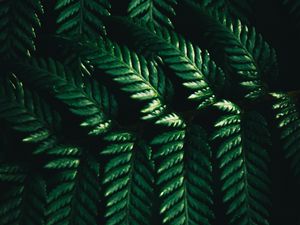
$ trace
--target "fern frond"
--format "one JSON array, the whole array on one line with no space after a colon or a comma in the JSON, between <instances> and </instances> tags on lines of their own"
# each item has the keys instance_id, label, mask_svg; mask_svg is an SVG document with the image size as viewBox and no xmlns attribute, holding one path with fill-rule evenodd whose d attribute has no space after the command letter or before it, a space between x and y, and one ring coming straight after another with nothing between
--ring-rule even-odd
<instances>
[{"instance_id":1,"label":"fern frond","mask_svg":"<svg viewBox=\"0 0 300 225\"><path fill-rule=\"evenodd\" d=\"M148 61L144 58L131 51L126 47L120 46L106 39L102 39L97 42L96 47L90 47L91 51L84 53L92 65L108 74L112 76L112 79L120 85L122 90L128 93L132 99L146 103L145 107L141 111L143 115L141 119L151 119L156 118L165 113L166 107L163 96L166 84L158 82L162 75L153 61ZM96 52L92 48L97 48Z\"/></svg>"},{"instance_id":2,"label":"fern frond","mask_svg":"<svg viewBox=\"0 0 300 225\"><path fill-rule=\"evenodd\" d=\"M276 113L277 125L280 130L280 136L283 143L283 147L285 155L291 162L291 167L297 177L300 177L300 144L299 146L300 140L300 117L299 112L295 103L294 99L286 94L282 93L273 93L272 95L277 99L273 105L273 109Z\"/></svg>"},{"instance_id":3,"label":"fern frond","mask_svg":"<svg viewBox=\"0 0 300 225\"><path fill-rule=\"evenodd\" d=\"M133 22L120 17L114 17L107 20L108 24L114 25L116 23L126 29L132 37L136 40L135 45L141 52L150 52L156 54L161 57L163 61L168 67L172 69L177 77L182 80L183 85L187 87L192 93L189 97L192 100L196 101L199 109L211 104L215 102L214 83L210 83L220 79L222 84L224 80L224 73L210 58L208 51L201 51L199 47L186 40L181 36L174 32L164 28L145 28L145 24L141 23L133 23ZM220 84L215 85L220 87Z\"/></svg>"},{"instance_id":4,"label":"fern frond","mask_svg":"<svg viewBox=\"0 0 300 225\"><path fill-rule=\"evenodd\" d=\"M38 16L43 13L42 5L40 0L26 0L18 1L8 0L6 1L0 1L0 56L2 60L21 57L28 55L35 50L35 46L34 41L36 35L34 29L40 26L40 22Z\"/></svg>"},{"instance_id":5,"label":"fern frond","mask_svg":"<svg viewBox=\"0 0 300 225\"><path fill-rule=\"evenodd\" d=\"M152 141L152 145L159 147L154 152L154 156L157 166L158 179L157 184L159 188L159 197L161 201L160 213L162 214L164 224L204 224L209 225L213 216L211 209L212 205L212 190L211 186L212 178L211 174L212 170L210 162L211 158L211 151L206 139L203 129L195 125L190 127L188 131L184 128L180 129L176 128L156 136Z\"/></svg>"},{"instance_id":6,"label":"fern frond","mask_svg":"<svg viewBox=\"0 0 300 225\"><path fill-rule=\"evenodd\" d=\"M56 8L59 12L57 23L60 25L57 31L58 34L63 34L70 37L76 37L81 36L93 39L97 38L99 36L100 32L105 33L105 29L102 22L100 18L101 16L105 16L110 14L108 10L110 9L110 5L108 0L80 0L82 1L74 0L60 0L56 2Z\"/></svg>"},{"instance_id":7,"label":"fern frond","mask_svg":"<svg viewBox=\"0 0 300 225\"><path fill-rule=\"evenodd\" d=\"M16 77L12 76L8 79L5 78L1 80L0 91L0 118L4 119L10 123L12 128L13 129L22 133L25 135L22 141L39 144L35 150L35 153L41 152L54 146L57 141L57 137L54 134L57 129L57 125L60 119L59 115L53 110L35 93L24 88L22 83L18 81Z\"/></svg>"},{"instance_id":8,"label":"fern frond","mask_svg":"<svg viewBox=\"0 0 300 225\"><path fill-rule=\"evenodd\" d=\"M257 34L254 28L250 28L242 24L239 20L231 19L224 14L215 11L205 10L189 0L185 1L187 7L195 10L198 16L200 30L203 32L205 39L204 39L212 55L227 73L232 74L238 85L239 85L240 91L246 98L255 99L266 94L266 90L262 80L271 80L273 77L268 76L275 76L272 73L277 71L277 66L276 53L263 39L261 35Z\"/></svg>"},{"instance_id":9,"label":"fern frond","mask_svg":"<svg viewBox=\"0 0 300 225\"><path fill-rule=\"evenodd\" d=\"M103 182L105 186L105 195L107 199L105 216L107 220L106 224L110 225L125 224L134 224L145 225L150 224L152 213L151 213L153 190L153 164L151 160L151 155L152 149L144 143L136 139L136 138L133 134L125 132L112 132L104 138L108 143L107 147L102 152L103 155L109 156L109 160L105 166Z\"/></svg>"},{"instance_id":10,"label":"fern frond","mask_svg":"<svg viewBox=\"0 0 300 225\"><path fill-rule=\"evenodd\" d=\"M98 182L99 176L99 165L91 155L86 151L76 146L61 146L48 153L53 156L53 159L48 161L44 167L55 173L51 180L52 188L49 192L47 200L46 217L46 225L70 224L91 225L97 225L98 202L100 197L99 192L99 186Z\"/></svg>"},{"instance_id":11,"label":"fern frond","mask_svg":"<svg viewBox=\"0 0 300 225\"><path fill-rule=\"evenodd\" d=\"M101 89L96 81L94 82L89 82L86 78L86 80L79 75L73 74L60 63L51 59L46 60L42 59L35 59L33 58L26 63L19 64L22 70L18 73L25 81L30 83L39 89L50 91L53 95L68 106L71 112L83 118L82 126L90 128L89 134L96 135L104 133L110 129L112 123L105 113L109 107L116 107L116 106L112 98L107 95L107 89L103 88Z\"/></svg>"},{"instance_id":12,"label":"fern frond","mask_svg":"<svg viewBox=\"0 0 300 225\"><path fill-rule=\"evenodd\" d=\"M215 124L216 129L212 137L213 140L218 139L220 143L216 155L221 173L222 190L223 194L223 200L227 205L227 213L230 217L230 224L268 224L270 201L269 197L270 187L270 182L268 176L268 170L269 156L266 148L270 143L270 135L268 130L266 121L262 115L255 111L247 112L242 112L236 104L225 101L217 103L216 107L226 113Z\"/></svg>"},{"instance_id":13,"label":"fern frond","mask_svg":"<svg viewBox=\"0 0 300 225\"><path fill-rule=\"evenodd\" d=\"M174 16L175 14L174 7L177 3L177 0L131 0L128 7L128 12L130 17L133 18L138 18L150 23L151 23L157 26L163 25L164 26L173 27L172 21L170 20L169 16Z\"/></svg>"},{"instance_id":14,"label":"fern frond","mask_svg":"<svg viewBox=\"0 0 300 225\"><path fill-rule=\"evenodd\" d=\"M33 174L28 171L20 166L13 165L9 164L2 164L0 167L0 181L1 187L7 187L1 190L0 201L0 224L3 225L19 224L38 225L45 225L44 220L46 200L46 186L44 181L41 177L36 174Z\"/></svg>"}]
</instances>

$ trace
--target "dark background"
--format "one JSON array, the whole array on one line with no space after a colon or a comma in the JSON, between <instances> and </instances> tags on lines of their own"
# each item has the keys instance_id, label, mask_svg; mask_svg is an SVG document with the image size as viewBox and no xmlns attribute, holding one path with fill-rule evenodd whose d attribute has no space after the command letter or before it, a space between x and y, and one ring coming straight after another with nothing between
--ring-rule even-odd
<instances>
[{"instance_id":1,"label":"dark background","mask_svg":"<svg viewBox=\"0 0 300 225\"><path fill-rule=\"evenodd\" d=\"M300 59L299 55L300 51L300 36L294 25L295 23L281 4L279 0L256 0L253 5L254 13L250 15L249 20L252 25L261 33L267 42L277 50L280 72L279 78L272 83L271 90L295 90L299 89L299 69ZM287 160L285 160L280 146L281 144L278 140L278 134L273 134L274 139L271 154L272 159L271 164L272 194L272 200L273 204L271 212L271 225L296 225L300 224L300 198L299 187L296 186L295 178L291 174ZM53 10L54 1L44 1L46 14L42 16L42 27L38 32L38 39L37 43L38 51L38 55L56 57L56 47L48 36L55 34L56 26L55 24L56 14ZM226 224L227 218L225 215L223 205L216 185L215 207L216 217L215 225L222 225ZM125 15L127 3L129 1L119 0L112 0L112 14L117 15ZM191 17L180 12L176 20L179 25L176 29L180 31L180 26L190 26ZM191 27L196 35L202 35L197 32L197 27ZM179 3L176 11L181 11ZM155 218L153 224L158 224Z\"/></svg>"}]
</instances>

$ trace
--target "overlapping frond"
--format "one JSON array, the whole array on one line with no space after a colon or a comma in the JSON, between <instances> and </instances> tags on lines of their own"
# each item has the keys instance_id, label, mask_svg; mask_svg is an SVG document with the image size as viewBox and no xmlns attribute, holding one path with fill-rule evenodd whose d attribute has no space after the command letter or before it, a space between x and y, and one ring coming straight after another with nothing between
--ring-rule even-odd
<instances>
[{"instance_id":1,"label":"overlapping frond","mask_svg":"<svg viewBox=\"0 0 300 225\"><path fill-rule=\"evenodd\" d=\"M182 36L174 32L164 28L145 28L145 25L141 23L134 23L131 21L121 18L113 17L108 23L112 25L116 23L130 31L130 35L136 40L135 47L140 51L148 54L149 52L154 54L160 56L165 64L174 71L175 75L182 80L183 85L187 87L193 93L188 97L191 99L197 101L198 109L203 108L211 104L215 101L214 85L219 86L224 82L225 76L222 70L211 60L208 51L201 51L201 49L182 37Z\"/></svg>"},{"instance_id":2,"label":"overlapping frond","mask_svg":"<svg viewBox=\"0 0 300 225\"><path fill-rule=\"evenodd\" d=\"M53 156L52 160L48 160L45 168L51 171L54 175L50 181L52 187L49 191L47 199L46 218L46 225L70 224L85 225L97 225L98 206L100 195L99 193L100 187L98 182L99 178L99 164L96 160L96 158L91 155L86 150L76 146L58 146L49 152L49 155Z\"/></svg>"},{"instance_id":3,"label":"overlapping frond","mask_svg":"<svg viewBox=\"0 0 300 225\"><path fill-rule=\"evenodd\" d=\"M0 224L3 225L19 224L36 225L44 225L45 220L46 190L46 186L44 180L38 175L30 172L18 165L6 164L2 164L0 167L0 186L5 188L1 189L0 202Z\"/></svg>"},{"instance_id":4,"label":"overlapping frond","mask_svg":"<svg viewBox=\"0 0 300 225\"><path fill-rule=\"evenodd\" d=\"M95 81L91 82L88 78L84 78L79 74L72 73L60 63L51 59L46 60L42 59L32 59L26 63L22 63L20 66L21 70L18 75L22 76L25 81L31 83L37 88L49 91L57 98L66 104L71 112L83 118L82 126L90 128L89 134L96 135L106 132L111 127L111 121L105 113L111 107L116 107L115 103L112 97L107 94L107 89L99 86L99 84ZM30 76L24 76L23 73L30 74Z\"/></svg>"},{"instance_id":5,"label":"overlapping frond","mask_svg":"<svg viewBox=\"0 0 300 225\"><path fill-rule=\"evenodd\" d=\"M212 191L211 184L212 180L211 173L211 151L206 139L203 129L195 125L186 130L186 126L183 122L168 131L157 135L152 141L152 146L159 148L154 151L154 158L157 165L156 170L158 175L157 184L159 188L159 197L161 201L160 211L164 224L203 224L210 225L213 217L213 212L211 211L212 203Z\"/></svg>"},{"instance_id":6,"label":"overlapping frond","mask_svg":"<svg viewBox=\"0 0 300 225\"><path fill-rule=\"evenodd\" d=\"M38 145L34 152L40 152L50 148L57 142L57 138L54 134L57 127L54 125L57 125L60 119L58 114L53 110L34 92L32 92L24 88L22 83L17 80L13 75L7 79L5 78L1 80L0 91L0 118L4 119L10 123L12 128L24 134L23 142L35 143Z\"/></svg>"},{"instance_id":7,"label":"overlapping frond","mask_svg":"<svg viewBox=\"0 0 300 225\"><path fill-rule=\"evenodd\" d=\"M295 103L294 99L286 94L282 93L274 93L273 96L277 99L273 105L273 109L276 113L277 125L280 130L280 137L283 142L283 148L286 158L291 159L291 166L295 175L300 177L300 117L299 112Z\"/></svg>"},{"instance_id":8,"label":"overlapping frond","mask_svg":"<svg viewBox=\"0 0 300 225\"><path fill-rule=\"evenodd\" d=\"M270 143L270 135L268 131L266 121L260 113L254 111L248 112L242 112L240 108L233 103L224 100L215 104L218 109L225 113L215 124L216 130L212 136L213 140L218 140L219 144L216 155L221 173L221 177L223 196L223 200L227 205L227 213L230 217L230 224L268 224L270 201L268 196L270 183L268 176L268 170L269 156L266 148Z\"/></svg>"},{"instance_id":9,"label":"overlapping frond","mask_svg":"<svg viewBox=\"0 0 300 225\"><path fill-rule=\"evenodd\" d=\"M120 85L123 91L129 93L131 98L145 103L145 107L141 111L144 119L149 119L156 118L165 113L166 107L163 101L162 95L166 87L166 82L160 83L161 74L154 62L148 61L143 57L138 55L126 47L118 45L106 39L102 39L97 42L96 51L93 50L88 52L86 56L92 65L108 74L112 76L112 79Z\"/></svg>"},{"instance_id":10,"label":"overlapping frond","mask_svg":"<svg viewBox=\"0 0 300 225\"><path fill-rule=\"evenodd\" d=\"M108 0L58 0L56 3L56 8L59 12L57 23L60 25L56 33L72 37L76 37L80 36L87 37L91 39L97 38L100 34L100 32L105 32L105 29L101 20L101 16L109 15L110 4Z\"/></svg>"},{"instance_id":11,"label":"overlapping frond","mask_svg":"<svg viewBox=\"0 0 300 225\"><path fill-rule=\"evenodd\" d=\"M257 34L254 28L249 28L241 23L239 20L231 19L226 15L216 11L205 10L188 0L186 2L188 7L193 8L196 10L199 17L199 28L204 34L205 40L214 57L220 59L216 61L224 68L225 72L231 73L239 86L241 92L246 98L255 99L264 95L266 87L265 87L261 79L271 80L270 76L274 76L273 73L276 73L277 69L276 52L262 39L261 35Z\"/></svg>"},{"instance_id":12,"label":"overlapping frond","mask_svg":"<svg viewBox=\"0 0 300 225\"><path fill-rule=\"evenodd\" d=\"M110 225L127 224L146 225L151 224L153 191L154 186L153 169L153 163L151 157L152 149L141 141L136 138L134 134L120 131L121 132L112 132L104 138L107 142L107 147L100 154L110 157L105 166L103 182L105 187L106 205L106 209L105 216L107 220L106 224Z\"/></svg>"},{"instance_id":13,"label":"overlapping frond","mask_svg":"<svg viewBox=\"0 0 300 225\"><path fill-rule=\"evenodd\" d=\"M150 23L151 23L157 26L161 25L171 27L173 27L172 22L169 17L175 15L174 6L175 5L177 4L177 0L131 0L129 3L128 9L128 13L131 18L138 18Z\"/></svg>"},{"instance_id":14,"label":"overlapping frond","mask_svg":"<svg viewBox=\"0 0 300 225\"><path fill-rule=\"evenodd\" d=\"M2 60L21 57L31 54L29 53L35 50L34 37L35 39L35 29L40 26L39 15L43 13L43 9L40 0L23 0L21 1L8 0L4 1L0 1L0 57Z\"/></svg>"}]
</instances>

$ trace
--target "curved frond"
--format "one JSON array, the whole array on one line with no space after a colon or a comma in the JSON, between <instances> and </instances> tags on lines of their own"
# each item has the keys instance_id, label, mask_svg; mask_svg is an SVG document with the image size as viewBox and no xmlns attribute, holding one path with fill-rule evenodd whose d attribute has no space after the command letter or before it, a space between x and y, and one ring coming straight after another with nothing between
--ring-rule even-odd
<instances>
[{"instance_id":1,"label":"curved frond","mask_svg":"<svg viewBox=\"0 0 300 225\"><path fill-rule=\"evenodd\" d=\"M102 39L97 42L96 51L93 51L91 46L91 51L84 53L92 65L99 69L104 70L104 72L112 76L112 79L120 85L122 90L128 93L132 99L143 102L147 105L141 110L144 119L151 119L156 118L165 113L166 107L164 103L164 97L162 96L166 87L166 82L164 83L159 82L162 75L154 62L148 61L143 57L131 51L126 47L120 46L106 39Z\"/></svg>"},{"instance_id":2,"label":"curved frond","mask_svg":"<svg viewBox=\"0 0 300 225\"><path fill-rule=\"evenodd\" d=\"M1 80L0 91L0 117L8 121L13 129L25 134L23 141L38 144L38 146L34 152L36 153L41 152L54 146L57 141L57 137L53 134L57 128L56 126L61 117L53 110L35 93L24 88L22 83L17 80L16 77L11 76L11 78Z\"/></svg>"},{"instance_id":3,"label":"curved frond","mask_svg":"<svg viewBox=\"0 0 300 225\"><path fill-rule=\"evenodd\" d=\"M99 190L99 185L98 181L99 177L99 165L89 153L76 146L62 146L55 149L48 154L55 157L44 166L55 174L51 179L52 189L50 189L47 200L46 217L46 225L70 224L91 225L97 225L98 206L100 197Z\"/></svg>"},{"instance_id":4,"label":"curved frond","mask_svg":"<svg viewBox=\"0 0 300 225\"><path fill-rule=\"evenodd\" d=\"M144 143L136 139L133 134L125 132L112 132L104 138L108 143L107 147L103 150L101 154L109 156L109 160L105 166L103 182L105 186L106 206L105 216L107 220L106 224L111 225L125 224L150 225L152 213L151 212L153 192L153 164L151 158L151 148Z\"/></svg>"},{"instance_id":5,"label":"curved frond","mask_svg":"<svg viewBox=\"0 0 300 225\"><path fill-rule=\"evenodd\" d=\"M196 125L188 128L190 130L176 128L158 135L152 141L152 145L159 147L154 152L154 156L157 166L156 170L158 174L157 184L159 188L160 208L160 212L162 215L164 224L203 224L210 225L213 217L213 213L211 209L212 205L212 189L211 184L212 180L211 155L211 151L206 139L203 129Z\"/></svg>"},{"instance_id":6,"label":"curved frond","mask_svg":"<svg viewBox=\"0 0 300 225\"><path fill-rule=\"evenodd\" d=\"M199 22L199 32L203 33L204 39L212 55L227 73L233 75L233 78L239 86L239 90L246 98L255 99L265 95L266 89L262 81L263 80L271 81L277 72L277 64L276 53L263 39L261 35L257 34L254 28L250 28L244 25L237 19L230 19L226 14L211 10L205 10L195 4L190 0L186 0L185 3L187 8L195 10L197 14Z\"/></svg>"},{"instance_id":7,"label":"curved frond","mask_svg":"<svg viewBox=\"0 0 300 225\"><path fill-rule=\"evenodd\" d=\"M217 139L219 143L216 155L221 172L221 176L223 199L227 206L227 213L230 217L230 224L261 224L268 225L270 201L269 195L270 189L270 181L268 175L268 171L269 155L266 149L270 143L270 135L268 130L266 121L262 115L255 111L247 112L242 112L236 104L222 101L215 106L226 114L215 123L216 130L212 136L213 140Z\"/></svg>"},{"instance_id":8,"label":"curved frond","mask_svg":"<svg viewBox=\"0 0 300 225\"><path fill-rule=\"evenodd\" d=\"M90 82L87 78L85 79L79 75L73 74L59 62L49 59L47 60L41 59L32 59L25 63L20 64L21 71L17 74L20 76L27 82L32 84L39 89L44 89L51 92L58 99L68 105L70 111L75 114L82 117L84 119L81 125L90 129L89 134L94 135L105 133L111 126L111 120L104 114L110 111L109 107L117 107L112 97L108 96L106 88L101 88L96 81ZM29 75L31 76L26 76L23 74Z\"/></svg>"},{"instance_id":9,"label":"curved frond","mask_svg":"<svg viewBox=\"0 0 300 225\"><path fill-rule=\"evenodd\" d=\"M42 5L40 0L23 0L21 1L7 0L5 1L0 1L0 58L5 60L6 59L17 58L23 56L30 55L30 52L34 51L35 47L34 40L36 35L35 28L39 27L40 23L38 15L42 14L43 10Z\"/></svg>"},{"instance_id":10,"label":"curved frond","mask_svg":"<svg viewBox=\"0 0 300 225\"><path fill-rule=\"evenodd\" d=\"M273 109L276 113L277 125L280 130L280 136L283 143L283 148L286 158L291 159L291 166L296 176L300 177L300 117L299 112L295 103L292 97L288 96L287 94L279 93L274 93L273 96L277 99L273 105Z\"/></svg>"},{"instance_id":11,"label":"curved frond","mask_svg":"<svg viewBox=\"0 0 300 225\"><path fill-rule=\"evenodd\" d=\"M173 27L172 23L169 17L169 16L173 16L175 15L174 6L175 5L177 4L177 0L131 0L129 3L128 9L128 13L131 18L138 18L150 23L151 23L157 26L161 25L171 27Z\"/></svg>"},{"instance_id":12,"label":"curved frond","mask_svg":"<svg viewBox=\"0 0 300 225\"><path fill-rule=\"evenodd\" d=\"M60 25L57 31L58 34L63 34L67 36L74 37L82 36L87 37L93 39L97 38L100 34L100 32L105 32L103 24L100 18L101 16L105 16L110 14L108 10L110 9L110 5L108 0L80 0L82 1L74 0L58 0L56 3L56 8L59 12L57 23Z\"/></svg>"},{"instance_id":13,"label":"curved frond","mask_svg":"<svg viewBox=\"0 0 300 225\"><path fill-rule=\"evenodd\" d=\"M1 187L6 187L3 189L1 189L0 202L0 224L3 225L19 224L38 225L44 225L45 220L46 192L46 185L44 181L41 177L36 174L33 174L28 171L20 166L4 164L0 166L0 183Z\"/></svg>"},{"instance_id":14,"label":"curved frond","mask_svg":"<svg viewBox=\"0 0 300 225\"><path fill-rule=\"evenodd\" d=\"M165 28L145 28L145 24L139 23L134 23L131 21L118 17L114 17L111 19L107 19L108 23L112 26L116 23L129 30L130 35L136 40L134 45L142 52L156 54L161 57L164 63L173 70L176 76L181 80L183 84L193 94L190 94L189 99L196 101L199 109L203 108L215 102L215 93L214 89L218 89L223 83L225 79L225 76L223 72L211 59L207 51L201 51L201 49L182 37L176 33Z\"/></svg>"}]
</instances>

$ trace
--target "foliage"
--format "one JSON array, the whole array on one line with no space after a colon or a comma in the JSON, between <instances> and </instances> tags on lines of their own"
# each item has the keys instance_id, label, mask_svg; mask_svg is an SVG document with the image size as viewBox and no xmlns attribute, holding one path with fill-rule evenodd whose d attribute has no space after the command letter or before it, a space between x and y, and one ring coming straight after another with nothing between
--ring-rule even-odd
<instances>
[{"instance_id":1,"label":"foliage","mask_svg":"<svg viewBox=\"0 0 300 225\"><path fill-rule=\"evenodd\" d=\"M299 91L293 92L284 91L272 86L273 80L281 76L276 51L253 24L250 15L254 13L254 0L233 1L217 0L127 0L122 16L114 14L115 2L107 0L59 0L54 3L37 0L0 0L0 49L2 69L0 79L0 225L59 225L134 224L210 225L218 223L238 225L269 225L272 220L272 180L270 164L274 158L272 148L281 149L297 182L300 176L300 128L299 109L296 99ZM290 10L292 21L299 25L300 6L297 1L287 0L281 3ZM35 30L40 26L47 30L46 22L52 20L56 31L45 36ZM180 30L177 26L180 21L188 23L197 21L197 28ZM182 10L193 12L197 18L181 18L177 15ZM51 50L45 52L45 46L51 44ZM219 203L221 209L215 209Z\"/></svg>"}]
</instances>

